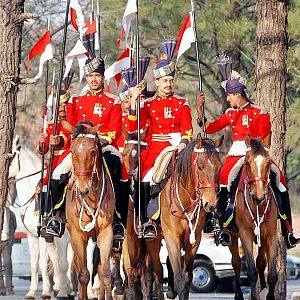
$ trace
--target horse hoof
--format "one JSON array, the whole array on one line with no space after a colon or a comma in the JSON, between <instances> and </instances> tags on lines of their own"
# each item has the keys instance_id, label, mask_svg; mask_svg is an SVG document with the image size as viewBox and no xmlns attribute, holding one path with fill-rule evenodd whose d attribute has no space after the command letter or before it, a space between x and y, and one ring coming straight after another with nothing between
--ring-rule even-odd
<instances>
[{"instance_id":1,"label":"horse hoof","mask_svg":"<svg viewBox=\"0 0 300 300\"><path fill-rule=\"evenodd\" d=\"M177 297L177 293L172 291L173 290L168 290L166 294L168 300L169 299L175 299Z\"/></svg>"},{"instance_id":2,"label":"horse hoof","mask_svg":"<svg viewBox=\"0 0 300 300\"><path fill-rule=\"evenodd\" d=\"M115 292L114 291L114 295L113 299L118 300L124 300L125 298L124 294L119 294Z\"/></svg>"},{"instance_id":3,"label":"horse hoof","mask_svg":"<svg viewBox=\"0 0 300 300\"><path fill-rule=\"evenodd\" d=\"M56 298L59 292L59 290L53 290L53 294L55 298Z\"/></svg>"},{"instance_id":4,"label":"horse hoof","mask_svg":"<svg viewBox=\"0 0 300 300\"><path fill-rule=\"evenodd\" d=\"M23 299L28 300L33 300L37 299L33 296L25 296L25 298Z\"/></svg>"},{"instance_id":5,"label":"horse hoof","mask_svg":"<svg viewBox=\"0 0 300 300\"><path fill-rule=\"evenodd\" d=\"M47 300L51 299L51 296L49 295L41 295L40 299Z\"/></svg>"}]
</instances>

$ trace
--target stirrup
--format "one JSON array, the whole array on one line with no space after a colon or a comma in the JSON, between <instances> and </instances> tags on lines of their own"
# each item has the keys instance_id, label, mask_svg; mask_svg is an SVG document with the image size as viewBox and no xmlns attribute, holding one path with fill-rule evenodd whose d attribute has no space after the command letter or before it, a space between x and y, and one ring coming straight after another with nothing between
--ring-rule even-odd
<instances>
[{"instance_id":1,"label":"stirrup","mask_svg":"<svg viewBox=\"0 0 300 300\"><path fill-rule=\"evenodd\" d=\"M219 244L223 246L230 246L231 244L231 236L229 231L227 230L221 230L218 235L217 237L218 241L218 245Z\"/></svg>"},{"instance_id":2,"label":"stirrup","mask_svg":"<svg viewBox=\"0 0 300 300\"><path fill-rule=\"evenodd\" d=\"M119 241L123 241L125 237L125 228L123 224L121 223L117 223L113 225L113 240Z\"/></svg>"},{"instance_id":3,"label":"stirrup","mask_svg":"<svg viewBox=\"0 0 300 300\"><path fill-rule=\"evenodd\" d=\"M51 217L48 222L46 226L46 233L52 236L55 236L60 237L63 235L65 227L60 218L55 217Z\"/></svg>"},{"instance_id":4,"label":"stirrup","mask_svg":"<svg viewBox=\"0 0 300 300\"><path fill-rule=\"evenodd\" d=\"M295 247L296 247L296 245L300 243L300 238L298 238L294 237L293 232L290 232L285 239L286 247L287 249L291 249Z\"/></svg>"},{"instance_id":5,"label":"stirrup","mask_svg":"<svg viewBox=\"0 0 300 300\"><path fill-rule=\"evenodd\" d=\"M143 238L146 240L152 240L156 238L157 236L157 229L155 223L149 221L144 224L143 225Z\"/></svg>"}]
</instances>

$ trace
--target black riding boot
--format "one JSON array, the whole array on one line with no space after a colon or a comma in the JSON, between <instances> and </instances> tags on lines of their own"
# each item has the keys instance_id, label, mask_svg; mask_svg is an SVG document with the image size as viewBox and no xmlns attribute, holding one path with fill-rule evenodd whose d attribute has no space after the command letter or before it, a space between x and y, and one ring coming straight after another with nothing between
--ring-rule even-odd
<instances>
[{"instance_id":1,"label":"black riding boot","mask_svg":"<svg viewBox=\"0 0 300 300\"><path fill-rule=\"evenodd\" d=\"M119 157L115 155L114 155L109 151L105 151L103 154L105 161L110 173L112 181L115 194L116 203L116 207L114 216L113 227L113 239L116 241L120 241L124 240L125 234L125 228L121 221L122 207L122 202L120 188L120 183L122 171L122 165Z\"/></svg>"},{"instance_id":2,"label":"black riding boot","mask_svg":"<svg viewBox=\"0 0 300 300\"><path fill-rule=\"evenodd\" d=\"M156 227L152 220L147 218L147 207L149 203L151 198L150 193L150 183L146 182L141 182L141 194L140 192L141 198L141 218L143 225L143 237L148 240L154 239L156 236ZM136 211L139 211L138 203L138 199L136 196L135 205Z\"/></svg>"},{"instance_id":3,"label":"black riding boot","mask_svg":"<svg viewBox=\"0 0 300 300\"><path fill-rule=\"evenodd\" d=\"M281 219L281 228L283 237L284 237L287 249L289 249L294 248L299 242L300 244L300 238L298 238L294 237L293 233L292 224L292 217L290 203L289 195L287 191L283 192L279 192L279 194L281 198L281 207L282 209L285 213L287 217L287 222Z\"/></svg>"},{"instance_id":4,"label":"black riding boot","mask_svg":"<svg viewBox=\"0 0 300 300\"><path fill-rule=\"evenodd\" d=\"M221 245L223 246L227 246L231 245L231 238L229 230L223 227L224 221L224 217L226 210L228 202L229 193L226 187L221 187L220 191L218 194L218 205L219 215L218 217L220 229L221 229L219 234L217 237L216 243Z\"/></svg>"},{"instance_id":5,"label":"black riding boot","mask_svg":"<svg viewBox=\"0 0 300 300\"><path fill-rule=\"evenodd\" d=\"M55 206L61 201L63 194L64 188L64 184L61 184L59 180L57 180L51 179L50 185L51 187L51 193L53 209L53 216L49 218L47 222L46 229L46 233L51 234L49 235L61 237L63 235L65 228L65 223L64 209L64 205L60 205L60 209L55 209L54 211Z\"/></svg>"},{"instance_id":6,"label":"black riding boot","mask_svg":"<svg viewBox=\"0 0 300 300\"><path fill-rule=\"evenodd\" d=\"M123 182L125 181L120 181L118 187L118 201L116 201L116 210L118 214L116 214L115 213L113 230L114 234L114 239L117 240L123 240L125 236L125 232L127 221L129 196L131 192L130 187L130 183L129 181Z\"/></svg>"}]
</instances>

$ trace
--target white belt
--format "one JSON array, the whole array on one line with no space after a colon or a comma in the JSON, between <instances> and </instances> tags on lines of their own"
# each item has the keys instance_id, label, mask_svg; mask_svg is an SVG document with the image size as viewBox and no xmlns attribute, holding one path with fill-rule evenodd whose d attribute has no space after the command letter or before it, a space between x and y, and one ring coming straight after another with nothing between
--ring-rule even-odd
<instances>
[{"instance_id":1,"label":"white belt","mask_svg":"<svg viewBox=\"0 0 300 300\"><path fill-rule=\"evenodd\" d=\"M246 154L247 148L245 142L246 141L234 141L228 153L229 156L245 156Z\"/></svg>"},{"instance_id":2,"label":"white belt","mask_svg":"<svg viewBox=\"0 0 300 300\"><path fill-rule=\"evenodd\" d=\"M176 133L160 134L152 134L152 138L151 141L160 142L168 142L173 146L177 146L180 144L181 138L181 133L179 132L174 132Z\"/></svg>"},{"instance_id":3,"label":"white belt","mask_svg":"<svg viewBox=\"0 0 300 300\"><path fill-rule=\"evenodd\" d=\"M67 150L56 150L58 151L54 151L54 155L61 155Z\"/></svg>"}]
</instances>

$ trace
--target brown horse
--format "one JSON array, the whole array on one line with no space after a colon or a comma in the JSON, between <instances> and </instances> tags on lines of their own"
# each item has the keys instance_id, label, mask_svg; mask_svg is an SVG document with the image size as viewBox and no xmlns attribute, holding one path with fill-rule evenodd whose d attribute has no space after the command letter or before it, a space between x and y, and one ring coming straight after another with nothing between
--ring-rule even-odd
<instances>
[{"instance_id":1,"label":"brown horse","mask_svg":"<svg viewBox=\"0 0 300 300\"><path fill-rule=\"evenodd\" d=\"M174 173L169 180L167 185L163 190L160 197L161 205L161 223L164 237L166 242L168 253L174 274L174 287L179 299L188 299L190 286L192 278L192 268L196 252L200 243L201 237L201 232L205 224L206 212L210 212L214 211L217 201L217 193L219 185L219 174L222 164L218 148L222 145L223 137L215 142L209 139L203 139L199 133L196 141L190 142L180 155L177 162ZM184 266L183 271L181 265L181 249L185 249Z\"/></svg>"},{"instance_id":2,"label":"brown horse","mask_svg":"<svg viewBox=\"0 0 300 300\"><path fill-rule=\"evenodd\" d=\"M115 198L112 183L102 156L102 152L100 142L97 135L100 125L92 127L87 124L79 123L75 128L72 134L72 140L71 147L74 181L71 190L67 192L66 203L67 228L70 234L71 244L74 251L74 258L78 279L79 299L83 300L87 299L87 285L90 279L90 275L87 268L86 251L87 242L89 238L96 239L100 252L100 262L98 268L98 273L100 280L100 295L98 299L112 299L111 284L110 259L112 248L113 234L112 227L115 205Z\"/></svg>"},{"instance_id":3,"label":"brown horse","mask_svg":"<svg viewBox=\"0 0 300 300\"><path fill-rule=\"evenodd\" d=\"M238 229L248 267L247 274L251 287L251 300L259 299L256 289L257 280L259 275L261 291L266 288L266 282L264 272L267 264L268 266L268 273L267 280L269 289L267 299L274 299L274 291L278 276L276 269L277 243L277 208L275 203L274 196L269 179L271 162L268 150L270 143L270 138L266 138L263 142L259 139L251 140L247 135L245 139L247 150L239 184L236 194L236 205L234 215L234 219ZM236 288L235 299L244 299L240 286L240 257L238 251L238 236L232 233L232 244L230 247L232 254L232 262L235 273ZM255 263L253 244L255 241L258 245L258 254Z\"/></svg>"},{"instance_id":4,"label":"brown horse","mask_svg":"<svg viewBox=\"0 0 300 300\"><path fill-rule=\"evenodd\" d=\"M128 287L126 293L126 299L152 299L152 274L153 272L158 294L158 299L163 299L163 292L162 287L163 281L162 266L159 259L159 254L162 236L160 228L158 228L158 238L152 241L146 241L138 238L136 226L138 221L137 216L135 213L133 201L130 201L128 215L126 233L126 237L123 244L124 268L128 283ZM137 146L137 133L129 133L123 131L125 138L124 153L124 160L128 173L132 176L138 164ZM147 145L145 141L148 132L148 128L140 134L141 144L141 150L143 151ZM151 264L152 272L147 272L148 264Z\"/></svg>"}]
</instances>

